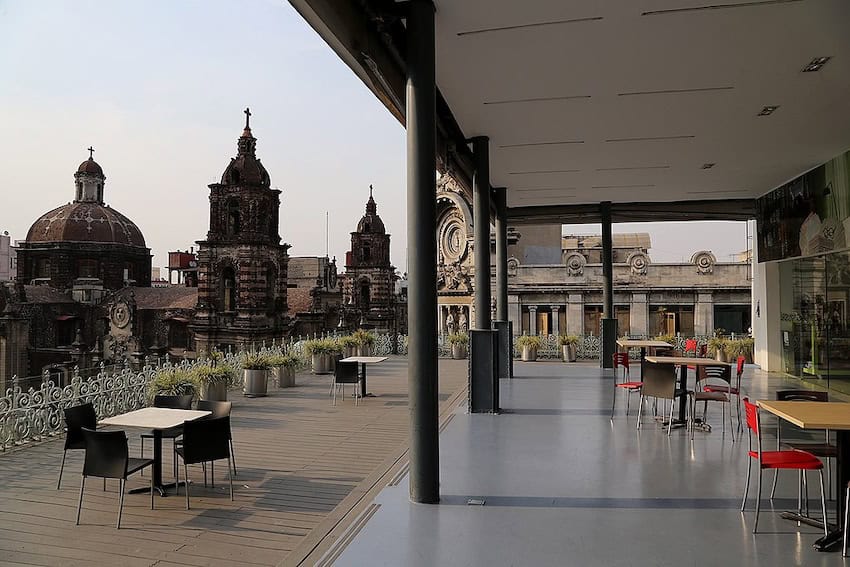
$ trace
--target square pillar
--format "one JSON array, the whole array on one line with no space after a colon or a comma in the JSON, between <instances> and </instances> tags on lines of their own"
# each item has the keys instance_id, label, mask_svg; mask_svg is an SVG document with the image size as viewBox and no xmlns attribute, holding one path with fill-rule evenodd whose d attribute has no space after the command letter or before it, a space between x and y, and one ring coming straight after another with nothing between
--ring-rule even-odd
<instances>
[{"instance_id":1,"label":"square pillar","mask_svg":"<svg viewBox=\"0 0 850 567\"><path fill-rule=\"evenodd\" d=\"M630 315L630 329L628 329L628 333L633 336L647 336L649 331L648 326L648 296L646 293L634 292L631 294Z\"/></svg>"},{"instance_id":2,"label":"square pillar","mask_svg":"<svg viewBox=\"0 0 850 567\"><path fill-rule=\"evenodd\" d=\"M537 312L538 306L534 305L528 306L529 312L529 335L536 335L538 331L537 330Z\"/></svg>"},{"instance_id":3,"label":"square pillar","mask_svg":"<svg viewBox=\"0 0 850 567\"><path fill-rule=\"evenodd\" d=\"M714 325L713 295L710 291L708 292L698 292L695 306L694 307L694 331L696 335L713 335Z\"/></svg>"},{"instance_id":4,"label":"square pillar","mask_svg":"<svg viewBox=\"0 0 850 567\"><path fill-rule=\"evenodd\" d=\"M580 293L570 293L568 297L567 314L567 333L571 335L584 336L584 312L583 295Z\"/></svg>"}]
</instances>

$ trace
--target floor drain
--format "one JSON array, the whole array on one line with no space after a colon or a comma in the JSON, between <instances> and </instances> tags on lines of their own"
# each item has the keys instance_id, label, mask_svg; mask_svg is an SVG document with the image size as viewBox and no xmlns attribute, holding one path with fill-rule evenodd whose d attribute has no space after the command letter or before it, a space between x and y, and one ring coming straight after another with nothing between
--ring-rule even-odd
<instances>
[{"instance_id":1,"label":"floor drain","mask_svg":"<svg viewBox=\"0 0 850 567\"><path fill-rule=\"evenodd\" d=\"M467 500L467 505L472 506L481 506L485 505L485 499L481 498L472 498Z\"/></svg>"}]
</instances>

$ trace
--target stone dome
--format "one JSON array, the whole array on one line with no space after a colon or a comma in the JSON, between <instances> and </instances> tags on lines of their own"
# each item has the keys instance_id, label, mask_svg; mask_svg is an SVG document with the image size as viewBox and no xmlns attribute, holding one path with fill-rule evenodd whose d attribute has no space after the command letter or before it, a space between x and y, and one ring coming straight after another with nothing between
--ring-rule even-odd
<instances>
[{"instance_id":1,"label":"stone dome","mask_svg":"<svg viewBox=\"0 0 850 567\"><path fill-rule=\"evenodd\" d=\"M142 248L146 247L144 238L138 227L124 215L108 206L91 202L72 202L47 212L35 221L28 232L26 241L30 243L79 242L111 244L117 244Z\"/></svg>"},{"instance_id":2,"label":"stone dome","mask_svg":"<svg viewBox=\"0 0 850 567\"><path fill-rule=\"evenodd\" d=\"M384 234L386 231L383 221L377 213L376 204L371 194L372 189L370 185L370 196L366 206L366 213L358 223L357 232L362 233Z\"/></svg>"},{"instance_id":3,"label":"stone dome","mask_svg":"<svg viewBox=\"0 0 850 567\"><path fill-rule=\"evenodd\" d=\"M100 165L96 162L95 162L91 156L90 158L81 163L77 169L77 173L82 173L93 174L103 176L103 171Z\"/></svg>"}]
</instances>

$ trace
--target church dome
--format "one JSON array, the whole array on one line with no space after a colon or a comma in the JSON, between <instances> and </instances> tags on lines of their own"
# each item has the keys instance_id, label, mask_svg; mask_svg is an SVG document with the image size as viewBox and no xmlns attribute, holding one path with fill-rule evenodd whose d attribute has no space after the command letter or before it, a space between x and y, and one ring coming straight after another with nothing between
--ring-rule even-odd
<instances>
[{"instance_id":1,"label":"church dome","mask_svg":"<svg viewBox=\"0 0 850 567\"><path fill-rule=\"evenodd\" d=\"M47 212L35 221L28 232L26 241L30 243L78 242L117 244L146 248L145 240L139 228L124 215L108 206L91 202L72 202Z\"/></svg>"},{"instance_id":2,"label":"church dome","mask_svg":"<svg viewBox=\"0 0 850 567\"><path fill-rule=\"evenodd\" d=\"M382 234L386 233L384 224L377 212L376 208L376 203L373 198L372 193L372 187L370 184L370 196L366 206L366 213L358 223L357 232L362 233Z\"/></svg>"},{"instance_id":3,"label":"church dome","mask_svg":"<svg viewBox=\"0 0 850 567\"><path fill-rule=\"evenodd\" d=\"M246 123L241 136L238 141L238 156L233 158L223 173L221 180L221 185L258 185L266 188L270 187L270 176L260 160L256 156L256 140L253 136L249 125L250 109L245 109Z\"/></svg>"},{"instance_id":4,"label":"church dome","mask_svg":"<svg viewBox=\"0 0 850 567\"><path fill-rule=\"evenodd\" d=\"M98 175L103 176L103 171L100 165L96 162L95 162L92 157L81 163L77 170L77 173L85 173Z\"/></svg>"}]
</instances>

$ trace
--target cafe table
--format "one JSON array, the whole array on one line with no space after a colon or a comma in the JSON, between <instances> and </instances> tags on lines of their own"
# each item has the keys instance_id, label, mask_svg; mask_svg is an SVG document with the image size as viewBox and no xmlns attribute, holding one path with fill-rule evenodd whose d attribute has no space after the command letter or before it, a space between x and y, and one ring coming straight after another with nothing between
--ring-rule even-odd
<instances>
[{"instance_id":1,"label":"cafe table","mask_svg":"<svg viewBox=\"0 0 850 567\"><path fill-rule=\"evenodd\" d=\"M361 383L361 397L374 397L374 394L367 392L366 379L366 368L367 364L377 364L387 360L388 357L355 356L354 356L352 356L341 360L341 362L356 362L360 364L361 372L360 371Z\"/></svg>"},{"instance_id":2,"label":"cafe table","mask_svg":"<svg viewBox=\"0 0 850 567\"><path fill-rule=\"evenodd\" d=\"M646 356L645 361L649 363L662 364L670 364L679 365L680 368L678 389L682 391L679 407L679 415L674 421L672 425L678 427L686 425L687 370L688 366L719 366L732 367L730 363L718 361L710 358L688 357L656 356Z\"/></svg>"},{"instance_id":3,"label":"cafe table","mask_svg":"<svg viewBox=\"0 0 850 567\"><path fill-rule=\"evenodd\" d=\"M757 405L762 409L803 429L818 430L835 430L837 441L837 468L835 476L835 490L838 511L837 526L826 535L816 540L812 547L820 551L831 550L841 545L843 534L842 528L845 511L845 491L850 479L850 403L838 402L819 402L758 400ZM812 524L807 518L785 511L781 517Z\"/></svg>"},{"instance_id":4,"label":"cafe table","mask_svg":"<svg viewBox=\"0 0 850 567\"><path fill-rule=\"evenodd\" d=\"M642 364L646 356L647 349L651 349L651 352L661 349L673 349L672 345L665 341L641 339L619 339L615 342L619 347L627 351L632 348L640 348L640 359Z\"/></svg>"},{"instance_id":5,"label":"cafe table","mask_svg":"<svg viewBox=\"0 0 850 567\"><path fill-rule=\"evenodd\" d=\"M154 488L163 496L167 496L167 488L179 486L183 481L166 484L162 483L162 431L182 425L186 421L192 421L210 415L210 411L147 407L100 420L101 425L125 427L135 427L149 429L153 431L154 459L152 474ZM130 493L149 491L150 487L132 489Z\"/></svg>"}]
</instances>

